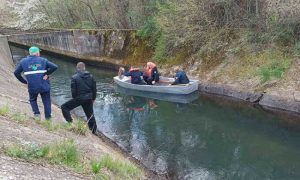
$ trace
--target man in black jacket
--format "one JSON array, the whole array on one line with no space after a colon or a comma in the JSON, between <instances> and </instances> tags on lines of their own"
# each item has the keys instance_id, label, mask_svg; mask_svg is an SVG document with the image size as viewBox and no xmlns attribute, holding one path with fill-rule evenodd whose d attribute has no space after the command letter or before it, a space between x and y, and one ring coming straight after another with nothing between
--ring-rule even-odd
<instances>
[{"instance_id":1,"label":"man in black jacket","mask_svg":"<svg viewBox=\"0 0 300 180\"><path fill-rule=\"evenodd\" d=\"M97 129L97 126L93 111L93 104L96 98L96 83L93 77L89 72L85 70L85 64L81 62L80 61L77 65L77 73L74 75L72 77L71 83L72 99L63 104L61 107L64 118L69 122L72 122L72 118L70 112L73 109L81 105L83 109L87 117L87 118L89 129L93 132L91 133L95 133Z\"/></svg>"}]
</instances>

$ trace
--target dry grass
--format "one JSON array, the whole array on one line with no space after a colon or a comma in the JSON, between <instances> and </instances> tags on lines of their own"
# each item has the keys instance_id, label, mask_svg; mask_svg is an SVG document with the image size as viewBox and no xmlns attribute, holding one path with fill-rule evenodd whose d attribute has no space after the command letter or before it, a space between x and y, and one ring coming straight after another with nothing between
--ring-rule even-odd
<instances>
[{"instance_id":1,"label":"dry grass","mask_svg":"<svg viewBox=\"0 0 300 180\"><path fill-rule=\"evenodd\" d=\"M245 55L239 58L235 59L234 63L232 63L232 67L229 67L228 73L230 77L234 78L235 79L247 79L259 76L261 80L261 82L265 82L272 79L277 78L281 78L286 69L288 69L291 63L291 58L285 53L276 49L268 49L263 51L256 54L250 53L246 51Z\"/></svg>"}]
</instances>

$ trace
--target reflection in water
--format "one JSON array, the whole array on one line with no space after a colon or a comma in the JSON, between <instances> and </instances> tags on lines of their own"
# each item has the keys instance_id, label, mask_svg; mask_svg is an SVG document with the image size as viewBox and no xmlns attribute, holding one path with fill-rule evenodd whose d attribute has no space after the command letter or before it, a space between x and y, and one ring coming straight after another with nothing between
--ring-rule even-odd
<instances>
[{"instance_id":1,"label":"reflection in water","mask_svg":"<svg viewBox=\"0 0 300 180\"><path fill-rule=\"evenodd\" d=\"M178 102L169 102L140 97L116 92L111 78L116 74L110 71L90 67L89 69L97 81L98 93L95 108L95 113L98 124L99 130L112 139L151 169L161 173L168 172L176 179L300 179L300 135L299 128L295 128L297 123L289 124L281 118L244 104L236 102L232 102L225 98L211 97L201 95L199 99L186 104ZM64 62L58 59L49 57L53 61L58 64L60 68L52 78L53 98L56 103L61 104L70 98L70 78L75 70L75 64ZM22 50L12 47L15 55L19 55ZM292 120L288 122L297 122L297 119ZM79 115L82 111L76 111Z\"/></svg>"}]
</instances>

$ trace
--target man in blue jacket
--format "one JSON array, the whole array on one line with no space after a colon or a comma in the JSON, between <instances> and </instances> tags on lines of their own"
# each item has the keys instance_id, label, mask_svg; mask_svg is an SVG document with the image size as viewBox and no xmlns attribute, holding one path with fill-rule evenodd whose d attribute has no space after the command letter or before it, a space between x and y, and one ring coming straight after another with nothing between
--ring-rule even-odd
<instances>
[{"instance_id":1,"label":"man in blue jacket","mask_svg":"<svg viewBox=\"0 0 300 180\"><path fill-rule=\"evenodd\" d=\"M182 69L181 71L179 67L175 67L174 70L176 74L175 77L175 81L170 85L184 84L188 84L190 82L186 74Z\"/></svg>"},{"instance_id":2,"label":"man in blue jacket","mask_svg":"<svg viewBox=\"0 0 300 180\"><path fill-rule=\"evenodd\" d=\"M40 113L37 102L37 98L40 93L44 107L45 117L48 121L51 117L51 105L50 90L50 86L49 75L53 73L58 67L58 66L44 58L40 57L40 49L34 46L29 48L29 53L30 55L25 58L21 60L14 73L17 79L24 84L28 84L29 100L35 117L40 117ZM25 80L20 73L24 72Z\"/></svg>"},{"instance_id":3,"label":"man in blue jacket","mask_svg":"<svg viewBox=\"0 0 300 180\"><path fill-rule=\"evenodd\" d=\"M141 77L143 76L143 72L141 72L139 68L136 68L132 66L129 71L130 72L124 72L123 75L126 76L130 76L131 78L131 83L134 84L144 85L146 84L142 79Z\"/></svg>"}]
</instances>

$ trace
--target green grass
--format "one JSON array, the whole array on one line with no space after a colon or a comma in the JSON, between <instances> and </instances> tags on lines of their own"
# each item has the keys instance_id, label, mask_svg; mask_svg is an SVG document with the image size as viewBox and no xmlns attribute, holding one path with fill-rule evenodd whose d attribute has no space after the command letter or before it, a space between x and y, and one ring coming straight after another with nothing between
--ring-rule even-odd
<instances>
[{"instance_id":1,"label":"green grass","mask_svg":"<svg viewBox=\"0 0 300 180\"><path fill-rule=\"evenodd\" d=\"M1 107L0 110L0 115L3 116L9 116L9 106L7 105L5 105Z\"/></svg>"},{"instance_id":2,"label":"green grass","mask_svg":"<svg viewBox=\"0 0 300 180\"><path fill-rule=\"evenodd\" d=\"M28 116L27 118L26 115L20 113L16 113L16 112L10 115L10 117L11 119L18 122L19 123L23 123L28 120Z\"/></svg>"},{"instance_id":3,"label":"green grass","mask_svg":"<svg viewBox=\"0 0 300 180\"><path fill-rule=\"evenodd\" d=\"M107 155L106 155L99 161L92 161L91 164L92 173L97 174L104 168L110 171L120 177L125 178L137 178L141 176L141 173L137 167L132 164L114 159L111 157Z\"/></svg>"},{"instance_id":4,"label":"green grass","mask_svg":"<svg viewBox=\"0 0 300 180\"><path fill-rule=\"evenodd\" d=\"M40 159L42 158L54 164L64 165L68 167L71 167L76 169L80 169L82 166L81 159L81 155L76 146L74 142L74 140L68 140L55 144L43 146L42 147L32 144L22 146L20 145L12 145L6 148L5 149L5 153L10 156L19 158L27 160Z\"/></svg>"},{"instance_id":5,"label":"green grass","mask_svg":"<svg viewBox=\"0 0 300 180\"><path fill-rule=\"evenodd\" d=\"M94 174L98 174L103 167L102 167L100 163L94 160L92 160L91 163L91 167L92 171Z\"/></svg>"},{"instance_id":6,"label":"green grass","mask_svg":"<svg viewBox=\"0 0 300 180\"><path fill-rule=\"evenodd\" d=\"M37 159L45 157L48 152L49 152L49 148L47 146L43 147L40 147L36 145L32 144L26 146L16 145L12 145L5 149L5 153L10 156L12 157L21 158L26 160L30 160Z\"/></svg>"},{"instance_id":7,"label":"green grass","mask_svg":"<svg viewBox=\"0 0 300 180\"><path fill-rule=\"evenodd\" d=\"M275 79L279 79L283 77L285 71L288 70L292 62L291 56L285 52L284 52L279 49L267 49L263 51L255 53L253 53L248 49L246 48L242 50L243 54L239 58L235 60L235 62L229 69L228 74L232 77L239 79L247 79L251 78L256 77L260 78L260 83L264 83L270 80Z\"/></svg>"},{"instance_id":8,"label":"green grass","mask_svg":"<svg viewBox=\"0 0 300 180\"><path fill-rule=\"evenodd\" d=\"M266 65L260 68L259 73L261 79L261 83L264 83L272 79L278 79L282 78L284 72L289 68L291 64L291 60L287 58L283 58L279 60L274 59L273 63L270 64L266 66Z\"/></svg>"},{"instance_id":9,"label":"green grass","mask_svg":"<svg viewBox=\"0 0 300 180\"><path fill-rule=\"evenodd\" d=\"M41 126L45 128L49 131L53 131L57 130L61 128L61 125L59 124L54 123L51 121L50 120L42 121L39 119L35 119L35 121L36 123L41 125Z\"/></svg>"},{"instance_id":10,"label":"green grass","mask_svg":"<svg viewBox=\"0 0 300 180\"><path fill-rule=\"evenodd\" d=\"M77 134L82 135L86 135L89 130L87 124L84 120L80 119L76 119L71 123L69 123L64 126L64 128L69 130Z\"/></svg>"},{"instance_id":11,"label":"green grass","mask_svg":"<svg viewBox=\"0 0 300 180\"><path fill-rule=\"evenodd\" d=\"M143 179L142 172L134 165L129 162L125 162L115 159L108 155L105 155L101 160L97 161L94 160L90 161L90 170L88 169L88 165L84 159L82 155L78 149L73 139L69 139L58 143L48 145L40 146L35 144L23 145L18 145L16 144L3 148L5 154L11 157L19 158L24 159L29 161L38 160L44 160L52 164L61 165L72 168L76 171L80 173L88 173L92 172L96 180L97 179Z\"/></svg>"},{"instance_id":12,"label":"green grass","mask_svg":"<svg viewBox=\"0 0 300 180\"><path fill-rule=\"evenodd\" d=\"M79 166L80 166L80 161L81 155L76 146L74 142L74 140L67 140L60 143L49 146L49 151L47 155L46 154L46 159L55 164L61 164L66 165L66 166L75 168Z\"/></svg>"}]
</instances>

